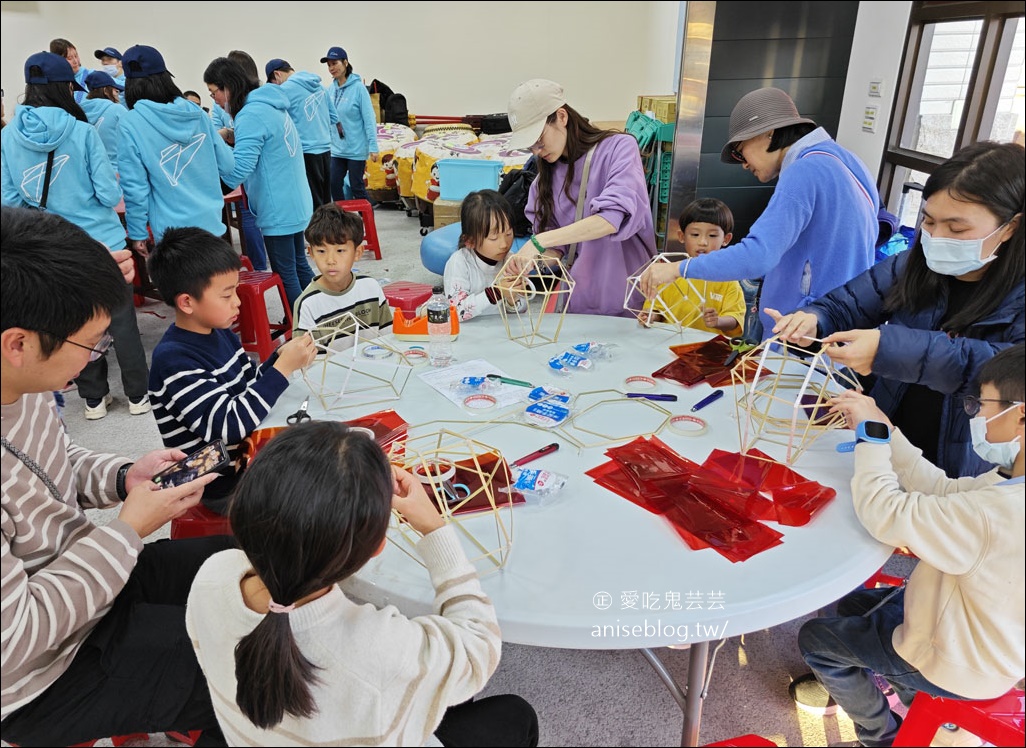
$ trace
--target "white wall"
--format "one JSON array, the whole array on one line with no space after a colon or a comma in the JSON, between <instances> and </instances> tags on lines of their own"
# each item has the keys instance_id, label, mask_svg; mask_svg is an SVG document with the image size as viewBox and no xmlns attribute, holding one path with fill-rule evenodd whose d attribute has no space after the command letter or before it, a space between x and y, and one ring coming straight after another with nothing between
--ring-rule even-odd
<instances>
[{"instance_id":1,"label":"white wall","mask_svg":"<svg viewBox=\"0 0 1026 748\"><path fill-rule=\"evenodd\" d=\"M912 3L894 0L887 2L860 2L840 119L836 140L859 156L874 175L878 177L888 129ZM875 133L863 132L862 125L866 106L878 106ZM882 94L879 98L868 96L869 86L872 80L883 81Z\"/></svg>"},{"instance_id":2,"label":"white wall","mask_svg":"<svg viewBox=\"0 0 1026 748\"><path fill-rule=\"evenodd\" d=\"M356 71L368 82L374 77L406 95L411 113L457 116L505 111L509 93L522 80L547 76L564 85L571 105L593 120L623 120L635 106L637 94L672 93L678 1L619 3L567 2L486 2L474 4L447 2L231 2L227 3L189 2L4 2L0 14L0 69L9 117L23 87L23 65L28 55L47 48L50 38L63 37L75 44L86 66L96 67L93 50L111 45L123 51L134 44L150 44L161 51L180 88L205 92L201 74L210 60L238 47L250 53L261 68L272 56L285 58L297 69L312 70L328 80L326 66L318 62L330 45L344 46Z\"/></svg>"}]
</instances>

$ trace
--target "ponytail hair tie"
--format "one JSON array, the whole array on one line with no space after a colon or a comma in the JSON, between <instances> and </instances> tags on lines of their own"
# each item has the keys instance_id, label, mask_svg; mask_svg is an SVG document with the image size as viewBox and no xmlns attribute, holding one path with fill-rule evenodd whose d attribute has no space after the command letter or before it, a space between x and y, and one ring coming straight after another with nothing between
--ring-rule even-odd
<instances>
[{"instance_id":1,"label":"ponytail hair tie","mask_svg":"<svg viewBox=\"0 0 1026 748\"><path fill-rule=\"evenodd\" d=\"M293 612L296 608L295 604L286 605L282 605L272 600L268 603L269 613L286 614Z\"/></svg>"}]
</instances>

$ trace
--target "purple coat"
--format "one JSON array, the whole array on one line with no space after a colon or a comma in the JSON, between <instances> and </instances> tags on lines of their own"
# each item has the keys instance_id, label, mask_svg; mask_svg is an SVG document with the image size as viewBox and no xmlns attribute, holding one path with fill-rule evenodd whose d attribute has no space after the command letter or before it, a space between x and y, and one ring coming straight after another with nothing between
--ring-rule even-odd
<instances>
[{"instance_id":1,"label":"purple coat","mask_svg":"<svg viewBox=\"0 0 1026 748\"><path fill-rule=\"evenodd\" d=\"M571 313L617 316L632 316L623 308L628 278L657 253L649 196L637 142L632 136L624 134L605 138L596 146L590 169L586 206L582 217L598 214L616 228L616 232L603 238L580 243L571 273L576 283L567 311ZM535 227L539 232L567 226L574 222L584 160L583 156L576 162L574 178L570 191L575 201L568 199L563 189L568 167L564 162L553 164L554 225ZM536 205L538 183L536 179L530 189L525 215L534 224L537 217Z\"/></svg>"}]
</instances>

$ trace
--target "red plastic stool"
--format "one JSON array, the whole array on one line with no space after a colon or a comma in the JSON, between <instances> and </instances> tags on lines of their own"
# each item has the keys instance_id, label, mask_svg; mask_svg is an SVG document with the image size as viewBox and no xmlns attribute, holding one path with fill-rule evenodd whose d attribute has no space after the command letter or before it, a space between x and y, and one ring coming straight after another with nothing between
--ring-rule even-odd
<instances>
[{"instance_id":1,"label":"red plastic stool","mask_svg":"<svg viewBox=\"0 0 1026 748\"><path fill-rule=\"evenodd\" d=\"M384 295L390 306L400 309L408 319L414 317L417 308L431 297L433 290L432 285L405 281L397 281L381 287Z\"/></svg>"},{"instance_id":2,"label":"red plastic stool","mask_svg":"<svg viewBox=\"0 0 1026 748\"><path fill-rule=\"evenodd\" d=\"M375 259L382 259L381 251L377 233L373 209L369 201L362 200L342 200L336 201L337 205L349 212L356 212L360 214L364 225L364 235L366 249L374 253Z\"/></svg>"},{"instance_id":3,"label":"red plastic stool","mask_svg":"<svg viewBox=\"0 0 1026 748\"><path fill-rule=\"evenodd\" d=\"M253 272L254 270L251 259L244 255L240 255L240 259L242 266L242 270L249 272Z\"/></svg>"},{"instance_id":4,"label":"red plastic stool","mask_svg":"<svg viewBox=\"0 0 1026 748\"><path fill-rule=\"evenodd\" d=\"M227 517L215 513L200 504L191 508L179 517L171 520L170 535L171 539L177 539L201 537L215 535L231 535L232 531Z\"/></svg>"},{"instance_id":5,"label":"red plastic stool","mask_svg":"<svg viewBox=\"0 0 1026 748\"><path fill-rule=\"evenodd\" d=\"M992 700L967 701L934 697L922 692L917 693L895 738L893 746L925 746L930 744L939 728L946 723L952 723L994 745L1002 746L1023 745L1026 739L1024 705L1025 691L1012 688L1007 694Z\"/></svg>"},{"instance_id":6,"label":"red plastic stool","mask_svg":"<svg viewBox=\"0 0 1026 748\"><path fill-rule=\"evenodd\" d=\"M710 744L705 744L710 748L714 746L726 748L768 747L776 748L777 744L758 735L752 734L746 734Z\"/></svg>"},{"instance_id":7,"label":"red plastic stool","mask_svg":"<svg viewBox=\"0 0 1026 748\"><path fill-rule=\"evenodd\" d=\"M237 291L241 302L238 324L239 334L244 350L257 353L262 361L266 360L275 350L276 345L272 338L272 332L286 340L290 339L292 334L292 313L281 278L274 272L244 271L240 273ZM285 323L271 324L268 317L264 292L277 288L285 313Z\"/></svg>"}]
</instances>

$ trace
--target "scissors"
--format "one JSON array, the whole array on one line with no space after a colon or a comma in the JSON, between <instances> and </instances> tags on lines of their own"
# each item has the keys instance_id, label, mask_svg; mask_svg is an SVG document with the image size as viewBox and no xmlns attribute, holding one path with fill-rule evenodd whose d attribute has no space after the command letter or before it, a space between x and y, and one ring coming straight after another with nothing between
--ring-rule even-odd
<instances>
[{"instance_id":1,"label":"scissors","mask_svg":"<svg viewBox=\"0 0 1026 748\"><path fill-rule=\"evenodd\" d=\"M726 368L732 366L741 354L755 347L755 344L748 342L744 337L734 337L730 339L731 352L725 360L724 365Z\"/></svg>"},{"instance_id":2,"label":"scissors","mask_svg":"<svg viewBox=\"0 0 1026 748\"><path fill-rule=\"evenodd\" d=\"M286 420L289 425L294 425L312 419L308 412L309 397L307 397L296 412L288 416Z\"/></svg>"}]
</instances>

